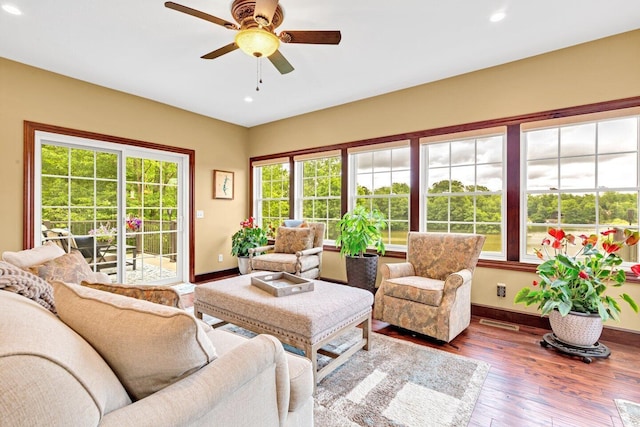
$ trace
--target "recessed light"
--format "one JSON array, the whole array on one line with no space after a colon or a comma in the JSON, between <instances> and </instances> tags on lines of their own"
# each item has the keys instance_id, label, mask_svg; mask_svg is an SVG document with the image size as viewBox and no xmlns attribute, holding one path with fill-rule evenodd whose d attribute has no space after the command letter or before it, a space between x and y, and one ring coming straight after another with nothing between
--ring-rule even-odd
<instances>
[{"instance_id":1,"label":"recessed light","mask_svg":"<svg viewBox=\"0 0 640 427\"><path fill-rule=\"evenodd\" d=\"M249 96L246 96L244 99L245 102L247 103L251 103L253 102L253 98Z\"/></svg>"},{"instance_id":2,"label":"recessed light","mask_svg":"<svg viewBox=\"0 0 640 427\"><path fill-rule=\"evenodd\" d=\"M502 11L500 11L495 13L490 16L490 21L495 23L496 22L502 21L506 16L506 13Z\"/></svg>"},{"instance_id":3,"label":"recessed light","mask_svg":"<svg viewBox=\"0 0 640 427\"><path fill-rule=\"evenodd\" d=\"M15 15L22 15L22 14L21 10L17 7L13 5L9 4L3 4L2 7L3 10L8 13Z\"/></svg>"}]
</instances>

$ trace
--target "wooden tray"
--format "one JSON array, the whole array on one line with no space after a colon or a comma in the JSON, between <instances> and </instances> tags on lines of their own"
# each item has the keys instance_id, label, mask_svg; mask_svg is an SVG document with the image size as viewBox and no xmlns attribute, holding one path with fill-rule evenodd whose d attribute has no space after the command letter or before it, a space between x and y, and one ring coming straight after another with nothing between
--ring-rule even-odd
<instances>
[{"instance_id":1,"label":"wooden tray","mask_svg":"<svg viewBox=\"0 0 640 427\"><path fill-rule=\"evenodd\" d=\"M251 284L260 288L261 289L266 291L277 297L286 296L299 293L313 291L314 289L314 282L309 279L303 278L284 272L278 272L260 276L255 276L251 278Z\"/></svg>"}]
</instances>

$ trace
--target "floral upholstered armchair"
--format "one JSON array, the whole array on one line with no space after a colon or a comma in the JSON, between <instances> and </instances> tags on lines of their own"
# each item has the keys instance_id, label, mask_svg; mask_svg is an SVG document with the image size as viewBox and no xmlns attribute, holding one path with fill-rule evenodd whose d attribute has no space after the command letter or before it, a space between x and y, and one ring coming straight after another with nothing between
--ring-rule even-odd
<instances>
[{"instance_id":1,"label":"floral upholstered armchair","mask_svg":"<svg viewBox=\"0 0 640 427\"><path fill-rule=\"evenodd\" d=\"M261 270L291 273L301 277L312 279L320 277L321 259L323 248L324 231L325 227L324 223L309 223L303 222L300 226L294 227L282 226L278 228L275 240L275 244L249 249L250 271Z\"/></svg>"},{"instance_id":2,"label":"floral upholstered armchair","mask_svg":"<svg viewBox=\"0 0 640 427\"><path fill-rule=\"evenodd\" d=\"M385 264L381 266L382 281L375 297L374 318L448 343L469 326L471 314L471 294L472 276L486 236L472 234L430 233L410 232L408 236L407 261L403 263Z\"/></svg>"}]
</instances>

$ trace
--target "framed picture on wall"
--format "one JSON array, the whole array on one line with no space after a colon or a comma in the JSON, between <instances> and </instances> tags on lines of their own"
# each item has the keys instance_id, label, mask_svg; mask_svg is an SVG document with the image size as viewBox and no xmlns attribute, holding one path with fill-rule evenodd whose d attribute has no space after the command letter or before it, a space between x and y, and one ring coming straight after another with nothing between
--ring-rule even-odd
<instances>
[{"instance_id":1,"label":"framed picture on wall","mask_svg":"<svg viewBox=\"0 0 640 427\"><path fill-rule=\"evenodd\" d=\"M234 185L234 173L232 172L220 170L213 170L213 199L233 199L234 197L233 193Z\"/></svg>"}]
</instances>

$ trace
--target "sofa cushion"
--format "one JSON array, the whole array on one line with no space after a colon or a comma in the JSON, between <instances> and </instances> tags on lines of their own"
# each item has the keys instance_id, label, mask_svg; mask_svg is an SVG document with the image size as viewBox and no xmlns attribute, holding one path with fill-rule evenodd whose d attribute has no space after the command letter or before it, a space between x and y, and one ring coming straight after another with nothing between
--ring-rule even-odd
<instances>
[{"instance_id":1,"label":"sofa cushion","mask_svg":"<svg viewBox=\"0 0 640 427\"><path fill-rule=\"evenodd\" d=\"M445 281L450 274L466 269L473 272L485 240L484 236L469 234L447 233L430 233L410 232L407 239L407 261L413 264L416 276L428 277Z\"/></svg>"},{"instance_id":2,"label":"sofa cushion","mask_svg":"<svg viewBox=\"0 0 640 427\"><path fill-rule=\"evenodd\" d=\"M288 253L293 254L297 252L312 248L314 235L313 230L307 227L303 228L299 228L279 227L275 241L275 252L280 253Z\"/></svg>"},{"instance_id":3,"label":"sofa cushion","mask_svg":"<svg viewBox=\"0 0 640 427\"><path fill-rule=\"evenodd\" d=\"M179 294L176 290L169 286L138 285L120 284L91 283L83 280L80 285L95 289L112 293L122 295L155 303L183 309L184 308Z\"/></svg>"},{"instance_id":4,"label":"sofa cushion","mask_svg":"<svg viewBox=\"0 0 640 427\"><path fill-rule=\"evenodd\" d=\"M65 254L64 250L53 242L48 242L41 246L16 252L8 251L3 252L2 260L23 269L26 269L31 266L41 264Z\"/></svg>"},{"instance_id":5,"label":"sofa cushion","mask_svg":"<svg viewBox=\"0 0 640 427\"><path fill-rule=\"evenodd\" d=\"M81 253L77 251L73 251L38 265L33 265L27 269L34 274L49 282L56 281L61 281L78 284L83 280L92 281L95 275L91 268Z\"/></svg>"},{"instance_id":6,"label":"sofa cushion","mask_svg":"<svg viewBox=\"0 0 640 427\"><path fill-rule=\"evenodd\" d=\"M296 273L296 263L298 259L295 254L277 253L269 253L252 258L252 269L255 270L278 271L287 272L292 274ZM300 256L300 271L304 272L319 266L320 262L320 258L316 255Z\"/></svg>"},{"instance_id":7,"label":"sofa cushion","mask_svg":"<svg viewBox=\"0 0 640 427\"><path fill-rule=\"evenodd\" d=\"M141 399L193 373L216 358L216 350L206 334L208 327L183 310L63 282L53 282L54 294L60 318L93 346L109 364L133 399Z\"/></svg>"},{"instance_id":8,"label":"sofa cushion","mask_svg":"<svg viewBox=\"0 0 640 427\"><path fill-rule=\"evenodd\" d=\"M2 393L0 397L0 425L97 425L103 415L130 404L131 400L116 376L107 364L91 346L57 317L31 300L9 292L0 292L0 371L2 375Z\"/></svg>"},{"instance_id":9,"label":"sofa cushion","mask_svg":"<svg viewBox=\"0 0 640 427\"><path fill-rule=\"evenodd\" d=\"M34 301L53 313L57 313L53 297L53 290L50 284L39 277L35 275L23 270L8 262L0 261L0 289L21 295Z\"/></svg>"},{"instance_id":10,"label":"sofa cushion","mask_svg":"<svg viewBox=\"0 0 640 427\"><path fill-rule=\"evenodd\" d=\"M443 297L444 281L418 276L408 276L398 278L386 279L384 283L384 295L390 297L412 301L431 306L438 307L441 305Z\"/></svg>"}]
</instances>

